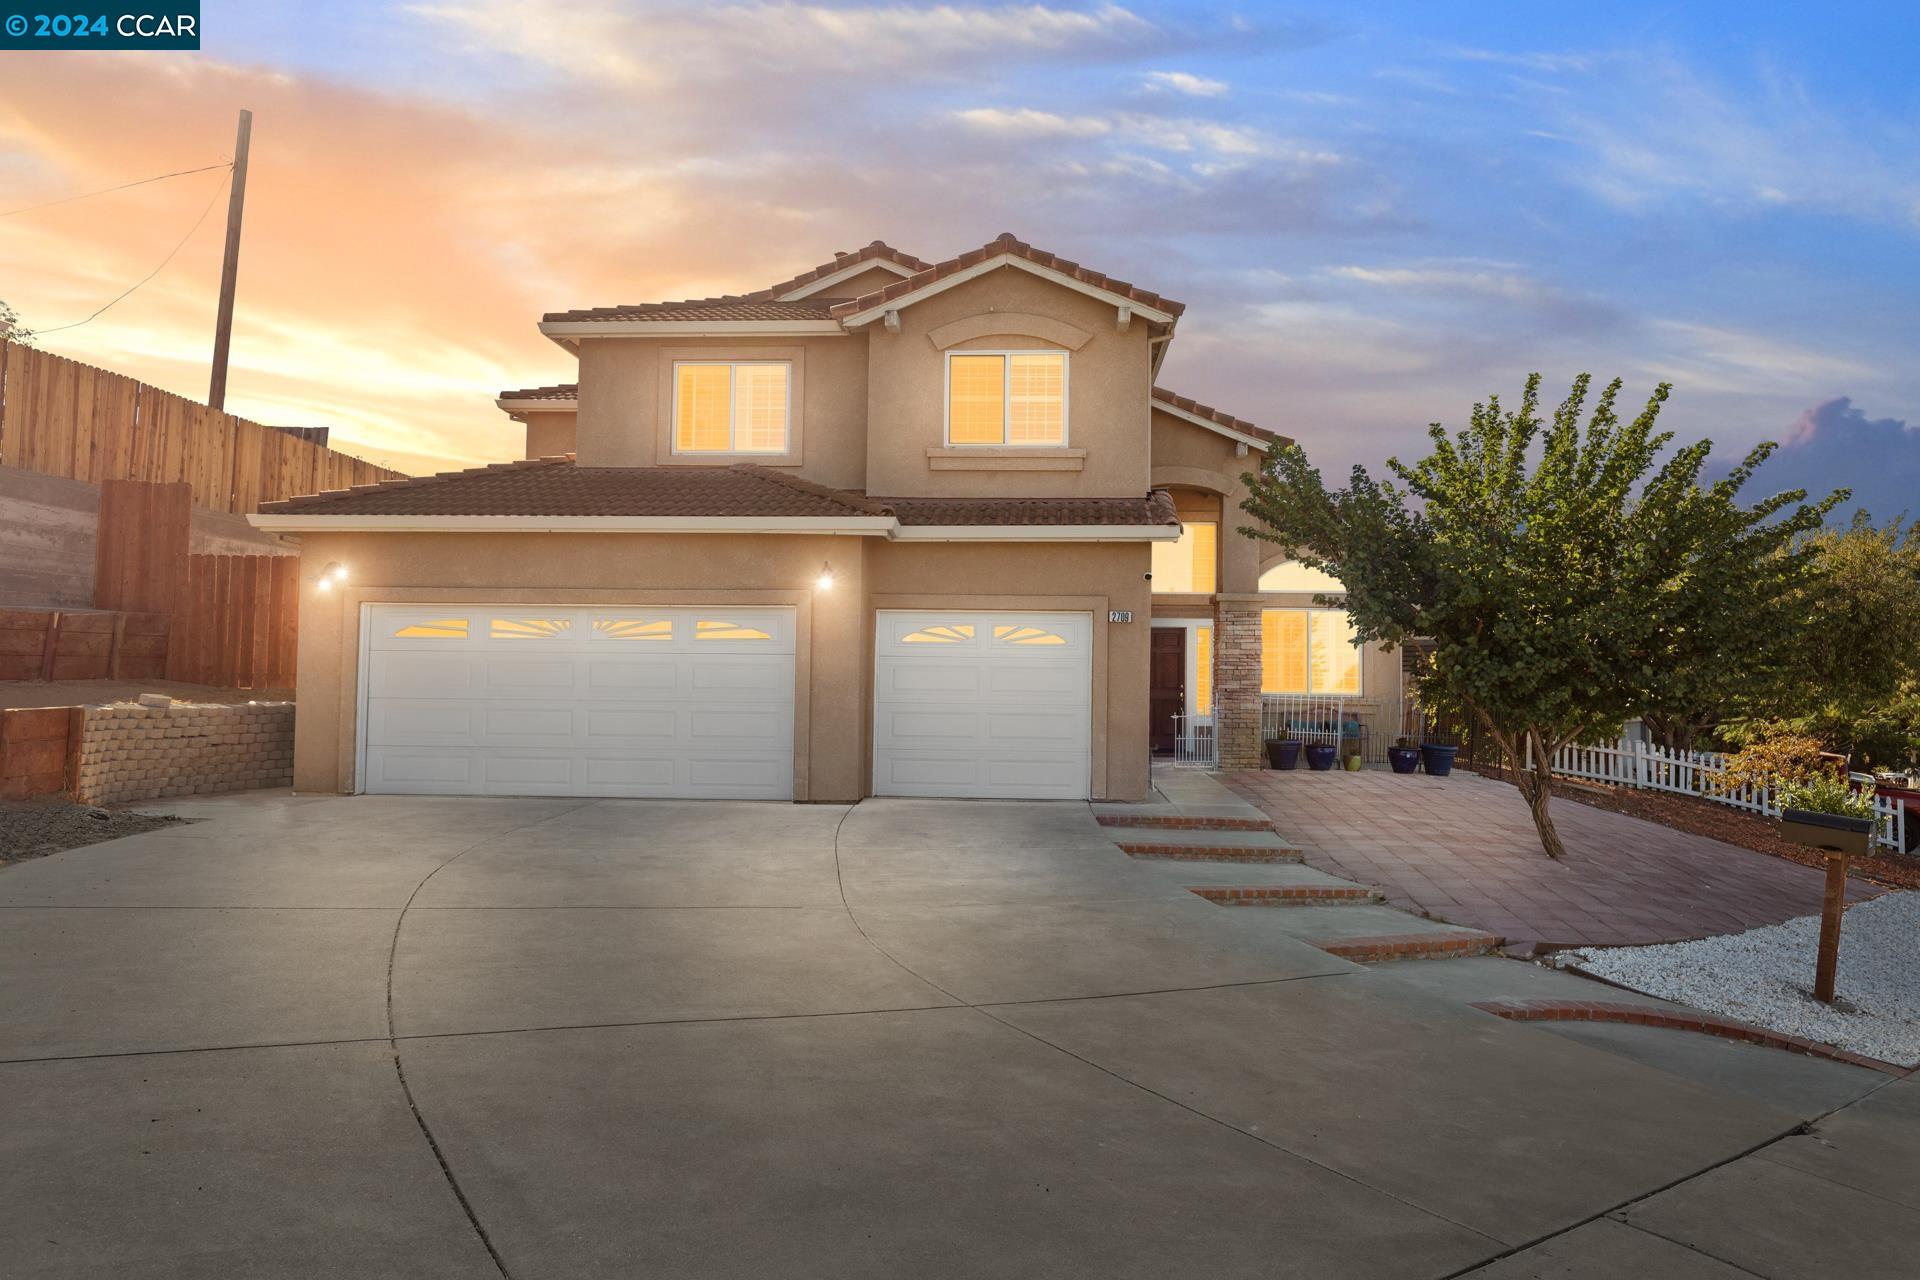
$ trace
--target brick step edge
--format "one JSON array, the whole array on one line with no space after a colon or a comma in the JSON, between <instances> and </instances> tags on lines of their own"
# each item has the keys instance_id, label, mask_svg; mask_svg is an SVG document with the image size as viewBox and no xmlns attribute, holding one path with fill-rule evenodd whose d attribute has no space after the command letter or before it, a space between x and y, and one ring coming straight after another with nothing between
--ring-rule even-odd
<instances>
[{"instance_id":1,"label":"brick step edge","mask_svg":"<svg viewBox=\"0 0 1920 1280\"><path fill-rule=\"evenodd\" d=\"M1621 1002L1536 1000L1474 1002L1473 1007L1511 1021L1577 1021L1619 1023L1682 1030L1769 1047L1904 1077L1911 1069L1813 1041L1711 1014Z\"/></svg>"},{"instance_id":2,"label":"brick step edge","mask_svg":"<svg viewBox=\"0 0 1920 1280\"><path fill-rule=\"evenodd\" d=\"M1270 832L1275 830L1272 820L1265 818L1245 818L1190 816L1112 814L1098 814L1096 820L1100 826L1181 830L1255 831Z\"/></svg>"},{"instance_id":3,"label":"brick step edge","mask_svg":"<svg viewBox=\"0 0 1920 1280\"><path fill-rule=\"evenodd\" d=\"M1504 939L1497 936L1474 933L1421 933L1315 940L1311 944L1333 955L1363 963L1369 963L1413 959L1448 959L1489 954L1504 944Z\"/></svg>"},{"instance_id":4,"label":"brick step edge","mask_svg":"<svg viewBox=\"0 0 1920 1280\"><path fill-rule=\"evenodd\" d=\"M1223 861L1265 863L1299 863L1304 859L1300 850L1289 848L1262 848L1233 845L1217 846L1154 843L1135 841L1118 841L1118 847L1133 857L1193 861Z\"/></svg>"},{"instance_id":5,"label":"brick step edge","mask_svg":"<svg viewBox=\"0 0 1920 1280\"><path fill-rule=\"evenodd\" d=\"M1295 885L1291 886L1188 886L1191 893L1222 906L1265 905L1367 904L1380 902L1382 896L1378 890L1362 886Z\"/></svg>"}]
</instances>

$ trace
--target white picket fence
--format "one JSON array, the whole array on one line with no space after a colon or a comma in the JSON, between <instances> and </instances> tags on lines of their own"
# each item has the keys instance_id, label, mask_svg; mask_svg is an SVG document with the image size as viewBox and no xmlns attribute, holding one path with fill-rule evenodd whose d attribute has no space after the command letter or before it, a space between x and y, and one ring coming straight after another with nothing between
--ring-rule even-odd
<instances>
[{"instance_id":1,"label":"white picket fence","mask_svg":"<svg viewBox=\"0 0 1920 1280\"><path fill-rule=\"evenodd\" d=\"M1637 789L1655 790L1697 797L1770 817L1777 817L1781 812L1771 788L1744 787L1725 793L1710 784L1724 773L1725 756L1719 753L1673 751L1658 745L1624 738L1614 744L1566 746L1555 754L1552 767L1555 774L1605 782ZM1897 851L1904 851L1907 815L1903 802L1876 796L1876 842ZM1854 775L1855 782L1872 782L1866 775Z\"/></svg>"}]
</instances>

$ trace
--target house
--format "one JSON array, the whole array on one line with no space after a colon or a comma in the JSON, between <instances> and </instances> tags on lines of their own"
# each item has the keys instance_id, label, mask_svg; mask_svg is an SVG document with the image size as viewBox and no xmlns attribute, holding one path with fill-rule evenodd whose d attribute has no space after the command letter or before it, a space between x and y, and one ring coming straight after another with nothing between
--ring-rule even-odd
<instances>
[{"instance_id":1,"label":"house","mask_svg":"<svg viewBox=\"0 0 1920 1280\"><path fill-rule=\"evenodd\" d=\"M876 242L776 285L732 297L551 312L540 330L578 358L577 383L501 393L497 404L527 428L524 460L270 503L253 521L303 539L295 786L306 791L724 797L844 802L870 795L1134 799L1147 793L1151 751L1169 746L1177 717L1217 718L1224 766L1257 763L1262 693L1333 685L1354 695L1398 680L1397 665L1356 651L1339 612L1311 608L1314 586L1236 530L1241 481L1275 433L1154 385L1183 305L1005 236L936 264Z\"/></svg>"}]
</instances>

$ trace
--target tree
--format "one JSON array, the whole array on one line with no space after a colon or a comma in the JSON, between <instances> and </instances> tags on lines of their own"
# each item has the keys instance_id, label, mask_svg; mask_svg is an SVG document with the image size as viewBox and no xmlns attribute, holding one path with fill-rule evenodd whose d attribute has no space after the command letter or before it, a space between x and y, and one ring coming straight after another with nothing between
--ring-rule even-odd
<instances>
[{"instance_id":1,"label":"tree","mask_svg":"<svg viewBox=\"0 0 1920 1280\"><path fill-rule=\"evenodd\" d=\"M1658 672L1638 713L1669 749L1690 750L1702 732L1729 719L1776 717L1807 681L1805 664L1808 629L1806 595L1821 575L1815 531L1843 495L1838 493L1777 519L1775 514L1805 497L1803 491L1779 495L1751 509L1740 504L1739 493L1776 446L1763 442L1728 477L1705 489L1692 485L1676 497L1685 507L1668 522L1678 539L1663 555L1664 567L1673 570L1644 606L1657 612L1646 629Z\"/></svg>"},{"instance_id":2,"label":"tree","mask_svg":"<svg viewBox=\"0 0 1920 1280\"><path fill-rule=\"evenodd\" d=\"M1798 656L1801 678L1786 690L1777 712L1820 738L1830 749L1881 765L1914 757L1920 742L1920 532L1897 519L1877 528L1868 514L1860 511L1845 530L1823 529L1804 539L1816 570L1796 601L1804 619Z\"/></svg>"},{"instance_id":3,"label":"tree","mask_svg":"<svg viewBox=\"0 0 1920 1280\"><path fill-rule=\"evenodd\" d=\"M33 331L20 326L18 316L14 309L0 298L0 339L30 345L34 339Z\"/></svg>"},{"instance_id":4,"label":"tree","mask_svg":"<svg viewBox=\"0 0 1920 1280\"><path fill-rule=\"evenodd\" d=\"M1240 532L1280 544L1295 558L1340 578L1358 638L1394 646L1418 635L1435 642L1422 690L1461 707L1507 758L1549 857L1565 854L1550 813L1550 761L1559 748L1675 698L1675 659L1727 661L1735 655L1708 650L1718 632L1716 584L1743 581L1742 592L1771 606L1798 584L1791 543L1842 496L1808 508L1797 490L1744 507L1737 496L1767 454L1764 445L1726 480L1703 490L1697 479L1712 447L1706 440L1665 454L1672 437L1653 428L1671 389L1662 383L1631 423L1616 416L1617 379L1602 392L1582 430L1591 378L1581 375L1548 424L1540 419L1538 374L1529 378L1518 409L1504 409L1496 397L1473 408L1467 427L1452 435L1438 422L1430 426L1431 455L1412 466L1388 460L1393 480L1379 481L1357 466L1345 488L1329 491L1297 445L1270 448L1242 506L1257 521Z\"/></svg>"}]
</instances>

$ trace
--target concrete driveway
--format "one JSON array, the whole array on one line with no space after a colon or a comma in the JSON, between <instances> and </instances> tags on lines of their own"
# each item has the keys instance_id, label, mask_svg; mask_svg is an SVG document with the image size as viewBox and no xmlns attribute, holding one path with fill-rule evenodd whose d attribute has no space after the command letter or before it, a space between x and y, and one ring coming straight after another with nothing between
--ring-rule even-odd
<instances>
[{"instance_id":1,"label":"concrete driveway","mask_svg":"<svg viewBox=\"0 0 1920 1280\"><path fill-rule=\"evenodd\" d=\"M0 1270L9 1276L810 1277L991 1276L1423 1277L1623 1274L1714 1277L1834 1274L1816 1243L1860 1221L1847 1275L1907 1274L1920 1245L1920 1200L1897 1171L1920 1149L1920 1093L1873 1071L1665 1031L1507 1023L1469 1005L1583 981L1497 958L1359 968L1292 937L1278 908L1220 908L1185 891L1193 869L1122 855L1083 805L884 801L848 808L706 803L254 796L172 806L201 820L0 871ZM1749 1213L1785 1243L1728 1227ZM1838 1126L1836 1139L1794 1136L1807 1120Z\"/></svg>"}]
</instances>

